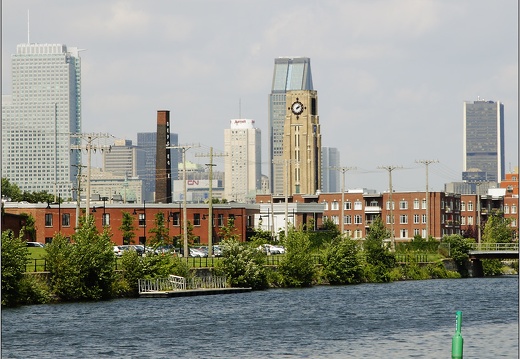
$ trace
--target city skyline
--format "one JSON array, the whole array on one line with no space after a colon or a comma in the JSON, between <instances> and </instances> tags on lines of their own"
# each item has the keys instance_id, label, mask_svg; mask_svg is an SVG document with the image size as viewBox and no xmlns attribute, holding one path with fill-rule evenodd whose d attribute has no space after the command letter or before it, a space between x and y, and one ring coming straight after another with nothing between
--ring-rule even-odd
<instances>
[{"instance_id":1,"label":"city skyline","mask_svg":"<svg viewBox=\"0 0 520 359\"><path fill-rule=\"evenodd\" d=\"M60 4L8 0L3 2L2 95L11 92L10 55L14 53L17 45L28 41L27 10L30 10L30 43L59 43L87 50L82 53L82 131L87 132L107 132L118 138L136 139L137 132L155 132L155 113L159 108L172 111L172 132L179 133L179 143L200 143L222 153L224 144L222 132L230 118L252 118L262 132L262 173L268 176L268 97L271 89L273 59L287 55L307 57L312 60L313 82L320 95L320 119L323 147L337 147L342 159L341 166L355 166L358 170L348 171L345 182L347 188L365 187L383 191L388 188L388 174L377 166L399 165L404 168L393 172L394 190L416 190L425 187L424 167L415 160L434 159L440 162L430 166L429 181L432 189L442 190L444 183L461 180L463 156L463 103L480 98L504 103L505 173L514 169L518 162L518 3L504 0L499 7L491 7L484 1L433 2L387 1L338 3L332 2L289 1L283 4L273 1L244 3L228 1L216 4L208 1L175 5L162 0L155 3L98 1ZM223 158L214 162L223 169ZM207 149L188 151L189 156ZM256 17L246 16L252 10ZM321 26L301 26L314 23Z\"/></svg>"}]
</instances>

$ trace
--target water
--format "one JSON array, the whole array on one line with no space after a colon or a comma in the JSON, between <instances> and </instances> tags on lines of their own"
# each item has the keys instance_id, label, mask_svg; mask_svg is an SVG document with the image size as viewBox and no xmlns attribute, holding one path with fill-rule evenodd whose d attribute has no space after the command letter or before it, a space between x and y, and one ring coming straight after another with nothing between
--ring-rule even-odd
<instances>
[{"instance_id":1,"label":"water","mask_svg":"<svg viewBox=\"0 0 520 359\"><path fill-rule=\"evenodd\" d=\"M518 276L507 277L417 281L333 287L323 286L304 289L280 289L239 294L161 299L124 299L105 302L29 306L2 310L2 358L304 358L451 358L451 339L455 330L455 314L457 310L463 311L462 334L464 341L464 358L518 358Z\"/></svg>"}]
</instances>

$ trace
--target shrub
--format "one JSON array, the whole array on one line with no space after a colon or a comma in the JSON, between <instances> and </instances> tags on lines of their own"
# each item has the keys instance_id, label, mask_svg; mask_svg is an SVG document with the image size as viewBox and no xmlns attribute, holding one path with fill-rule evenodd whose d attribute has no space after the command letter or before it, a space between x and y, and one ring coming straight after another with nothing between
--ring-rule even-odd
<instances>
[{"instance_id":1,"label":"shrub","mask_svg":"<svg viewBox=\"0 0 520 359\"><path fill-rule=\"evenodd\" d=\"M307 234L302 232L297 232L291 229L285 242L286 254L279 267L279 272L282 277L282 285L289 287L306 287L311 286L315 275L315 267L310 248L311 248L311 243Z\"/></svg>"},{"instance_id":2,"label":"shrub","mask_svg":"<svg viewBox=\"0 0 520 359\"><path fill-rule=\"evenodd\" d=\"M330 284L352 284L361 282L362 276L362 270L359 255L359 249L357 243L348 238L340 238L339 239L327 247L324 253L323 275Z\"/></svg>"},{"instance_id":3,"label":"shrub","mask_svg":"<svg viewBox=\"0 0 520 359\"><path fill-rule=\"evenodd\" d=\"M15 237L13 232L10 230L2 232L1 253L1 291L1 304L7 306L14 306L21 304L20 299L22 288L22 281L25 271L25 267L29 253L25 242L20 238L23 238L23 233L20 233L20 237Z\"/></svg>"}]
</instances>

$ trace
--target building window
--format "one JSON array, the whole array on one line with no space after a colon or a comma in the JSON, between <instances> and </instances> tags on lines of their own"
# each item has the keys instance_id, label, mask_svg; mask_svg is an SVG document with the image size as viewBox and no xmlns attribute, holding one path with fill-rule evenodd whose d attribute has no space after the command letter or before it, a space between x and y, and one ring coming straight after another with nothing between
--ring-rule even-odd
<instances>
[{"instance_id":1,"label":"building window","mask_svg":"<svg viewBox=\"0 0 520 359\"><path fill-rule=\"evenodd\" d=\"M328 202L324 201L323 203L324 207L324 210L328 210L329 209L328 206Z\"/></svg>"},{"instance_id":2,"label":"building window","mask_svg":"<svg viewBox=\"0 0 520 359\"><path fill-rule=\"evenodd\" d=\"M52 215L53 214L45 214L45 226L47 227L51 227L53 226Z\"/></svg>"},{"instance_id":3,"label":"building window","mask_svg":"<svg viewBox=\"0 0 520 359\"><path fill-rule=\"evenodd\" d=\"M473 225L473 216L468 216L468 225Z\"/></svg>"},{"instance_id":4,"label":"building window","mask_svg":"<svg viewBox=\"0 0 520 359\"><path fill-rule=\"evenodd\" d=\"M470 200L470 202L468 202L467 209L468 207L468 211L473 211L473 204Z\"/></svg>"},{"instance_id":5,"label":"building window","mask_svg":"<svg viewBox=\"0 0 520 359\"><path fill-rule=\"evenodd\" d=\"M390 215L386 215L386 224L390 224L391 223L390 220Z\"/></svg>"},{"instance_id":6,"label":"building window","mask_svg":"<svg viewBox=\"0 0 520 359\"><path fill-rule=\"evenodd\" d=\"M415 209L419 209L419 201L418 199L414 199L414 201L413 208Z\"/></svg>"},{"instance_id":7,"label":"building window","mask_svg":"<svg viewBox=\"0 0 520 359\"><path fill-rule=\"evenodd\" d=\"M48 244L52 243L52 239L54 238L50 237L46 237L45 240L45 244Z\"/></svg>"},{"instance_id":8,"label":"building window","mask_svg":"<svg viewBox=\"0 0 520 359\"><path fill-rule=\"evenodd\" d=\"M516 219L512 219L511 222L511 227L517 227L517 221Z\"/></svg>"},{"instance_id":9,"label":"building window","mask_svg":"<svg viewBox=\"0 0 520 359\"><path fill-rule=\"evenodd\" d=\"M62 214L62 226L66 227L70 226L70 214L66 213L67 214Z\"/></svg>"},{"instance_id":10,"label":"building window","mask_svg":"<svg viewBox=\"0 0 520 359\"><path fill-rule=\"evenodd\" d=\"M358 200L356 200L354 204L354 210L362 210L362 202Z\"/></svg>"},{"instance_id":11,"label":"building window","mask_svg":"<svg viewBox=\"0 0 520 359\"><path fill-rule=\"evenodd\" d=\"M419 224L420 222L420 216L418 214L414 214L414 224Z\"/></svg>"},{"instance_id":12,"label":"building window","mask_svg":"<svg viewBox=\"0 0 520 359\"><path fill-rule=\"evenodd\" d=\"M423 199L422 202L422 209L426 209L427 207L426 199Z\"/></svg>"},{"instance_id":13,"label":"building window","mask_svg":"<svg viewBox=\"0 0 520 359\"><path fill-rule=\"evenodd\" d=\"M139 213L138 218L139 226L145 226L145 220L146 222L145 214L143 213Z\"/></svg>"},{"instance_id":14,"label":"building window","mask_svg":"<svg viewBox=\"0 0 520 359\"><path fill-rule=\"evenodd\" d=\"M217 219L217 223L218 227L223 227L224 225L224 215L222 214L218 214Z\"/></svg>"},{"instance_id":15,"label":"building window","mask_svg":"<svg viewBox=\"0 0 520 359\"><path fill-rule=\"evenodd\" d=\"M426 238L426 229L422 229L422 236L421 234L422 238Z\"/></svg>"},{"instance_id":16,"label":"building window","mask_svg":"<svg viewBox=\"0 0 520 359\"><path fill-rule=\"evenodd\" d=\"M466 225L466 217L465 216L461 216L461 225Z\"/></svg>"},{"instance_id":17,"label":"building window","mask_svg":"<svg viewBox=\"0 0 520 359\"><path fill-rule=\"evenodd\" d=\"M424 213L422 216L422 221L423 225L425 223L427 223L427 217Z\"/></svg>"},{"instance_id":18,"label":"building window","mask_svg":"<svg viewBox=\"0 0 520 359\"><path fill-rule=\"evenodd\" d=\"M333 201L331 204L331 210L337 210L339 209L339 205L337 201Z\"/></svg>"},{"instance_id":19,"label":"building window","mask_svg":"<svg viewBox=\"0 0 520 359\"><path fill-rule=\"evenodd\" d=\"M420 229L416 228L414 230L414 237L418 235L420 235Z\"/></svg>"},{"instance_id":20,"label":"building window","mask_svg":"<svg viewBox=\"0 0 520 359\"><path fill-rule=\"evenodd\" d=\"M173 212L172 215L172 225L175 226L179 226L180 224L180 212Z\"/></svg>"},{"instance_id":21,"label":"building window","mask_svg":"<svg viewBox=\"0 0 520 359\"><path fill-rule=\"evenodd\" d=\"M356 230L355 231L354 238L358 239L361 238L362 238L362 231L358 229Z\"/></svg>"},{"instance_id":22,"label":"building window","mask_svg":"<svg viewBox=\"0 0 520 359\"><path fill-rule=\"evenodd\" d=\"M512 205L511 208L511 212L512 214L516 214L517 212L517 207L516 205Z\"/></svg>"},{"instance_id":23,"label":"building window","mask_svg":"<svg viewBox=\"0 0 520 359\"><path fill-rule=\"evenodd\" d=\"M350 201L346 201L344 204L344 209L347 210L351 210L352 208L352 203Z\"/></svg>"},{"instance_id":24,"label":"building window","mask_svg":"<svg viewBox=\"0 0 520 359\"><path fill-rule=\"evenodd\" d=\"M348 225L352 224L352 219L351 215L348 215L344 216L344 224L348 224Z\"/></svg>"},{"instance_id":25,"label":"building window","mask_svg":"<svg viewBox=\"0 0 520 359\"><path fill-rule=\"evenodd\" d=\"M504 214L509 214L509 206L508 205L504 205Z\"/></svg>"},{"instance_id":26,"label":"building window","mask_svg":"<svg viewBox=\"0 0 520 359\"><path fill-rule=\"evenodd\" d=\"M196 226L200 226L201 224L201 220L200 213L194 213L193 221L193 225Z\"/></svg>"},{"instance_id":27,"label":"building window","mask_svg":"<svg viewBox=\"0 0 520 359\"><path fill-rule=\"evenodd\" d=\"M390 210L390 201L387 201L386 204L386 210ZM392 210L396 209L395 208L395 204L392 200Z\"/></svg>"},{"instance_id":28,"label":"building window","mask_svg":"<svg viewBox=\"0 0 520 359\"><path fill-rule=\"evenodd\" d=\"M336 225L340 224L339 223L339 219L337 215L333 215L332 217L331 215L331 221Z\"/></svg>"},{"instance_id":29,"label":"building window","mask_svg":"<svg viewBox=\"0 0 520 359\"><path fill-rule=\"evenodd\" d=\"M401 229L400 232L400 238L408 238L408 230L406 229Z\"/></svg>"},{"instance_id":30,"label":"building window","mask_svg":"<svg viewBox=\"0 0 520 359\"><path fill-rule=\"evenodd\" d=\"M408 222L408 215L400 215L400 224L407 224Z\"/></svg>"},{"instance_id":31,"label":"building window","mask_svg":"<svg viewBox=\"0 0 520 359\"><path fill-rule=\"evenodd\" d=\"M466 205L464 201L461 201L461 211L466 211Z\"/></svg>"},{"instance_id":32,"label":"building window","mask_svg":"<svg viewBox=\"0 0 520 359\"><path fill-rule=\"evenodd\" d=\"M408 208L408 202L403 200L401 202L400 200L399 206L400 210L407 210Z\"/></svg>"},{"instance_id":33,"label":"building window","mask_svg":"<svg viewBox=\"0 0 520 359\"><path fill-rule=\"evenodd\" d=\"M355 215L354 219L354 223L357 224L362 224L362 216L360 215Z\"/></svg>"},{"instance_id":34,"label":"building window","mask_svg":"<svg viewBox=\"0 0 520 359\"><path fill-rule=\"evenodd\" d=\"M103 214L102 215L102 225L105 226L110 226L110 215L109 213L105 213Z\"/></svg>"},{"instance_id":35,"label":"building window","mask_svg":"<svg viewBox=\"0 0 520 359\"><path fill-rule=\"evenodd\" d=\"M350 239L352 236L352 231L350 230L346 230L345 233Z\"/></svg>"}]
</instances>

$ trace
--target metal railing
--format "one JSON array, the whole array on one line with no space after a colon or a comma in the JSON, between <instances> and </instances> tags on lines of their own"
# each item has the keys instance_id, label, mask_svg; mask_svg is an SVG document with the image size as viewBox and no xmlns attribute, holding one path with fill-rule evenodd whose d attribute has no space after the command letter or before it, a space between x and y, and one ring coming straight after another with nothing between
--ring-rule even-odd
<instances>
[{"instance_id":1,"label":"metal railing","mask_svg":"<svg viewBox=\"0 0 520 359\"><path fill-rule=\"evenodd\" d=\"M421 263L428 263L428 255L426 254L417 254L413 255L405 254L396 254L395 256L397 264L398 263L408 263L412 262Z\"/></svg>"},{"instance_id":2,"label":"metal railing","mask_svg":"<svg viewBox=\"0 0 520 359\"><path fill-rule=\"evenodd\" d=\"M199 289L219 289L227 287L226 276L220 276L196 277L187 280L183 277L171 275L167 278L145 279L139 279L138 282L139 293L152 292L162 292Z\"/></svg>"},{"instance_id":3,"label":"metal railing","mask_svg":"<svg viewBox=\"0 0 520 359\"><path fill-rule=\"evenodd\" d=\"M471 251L483 251L487 252L494 251L514 251L518 252L519 248L519 243L473 243L471 246Z\"/></svg>"}]
</instances>

